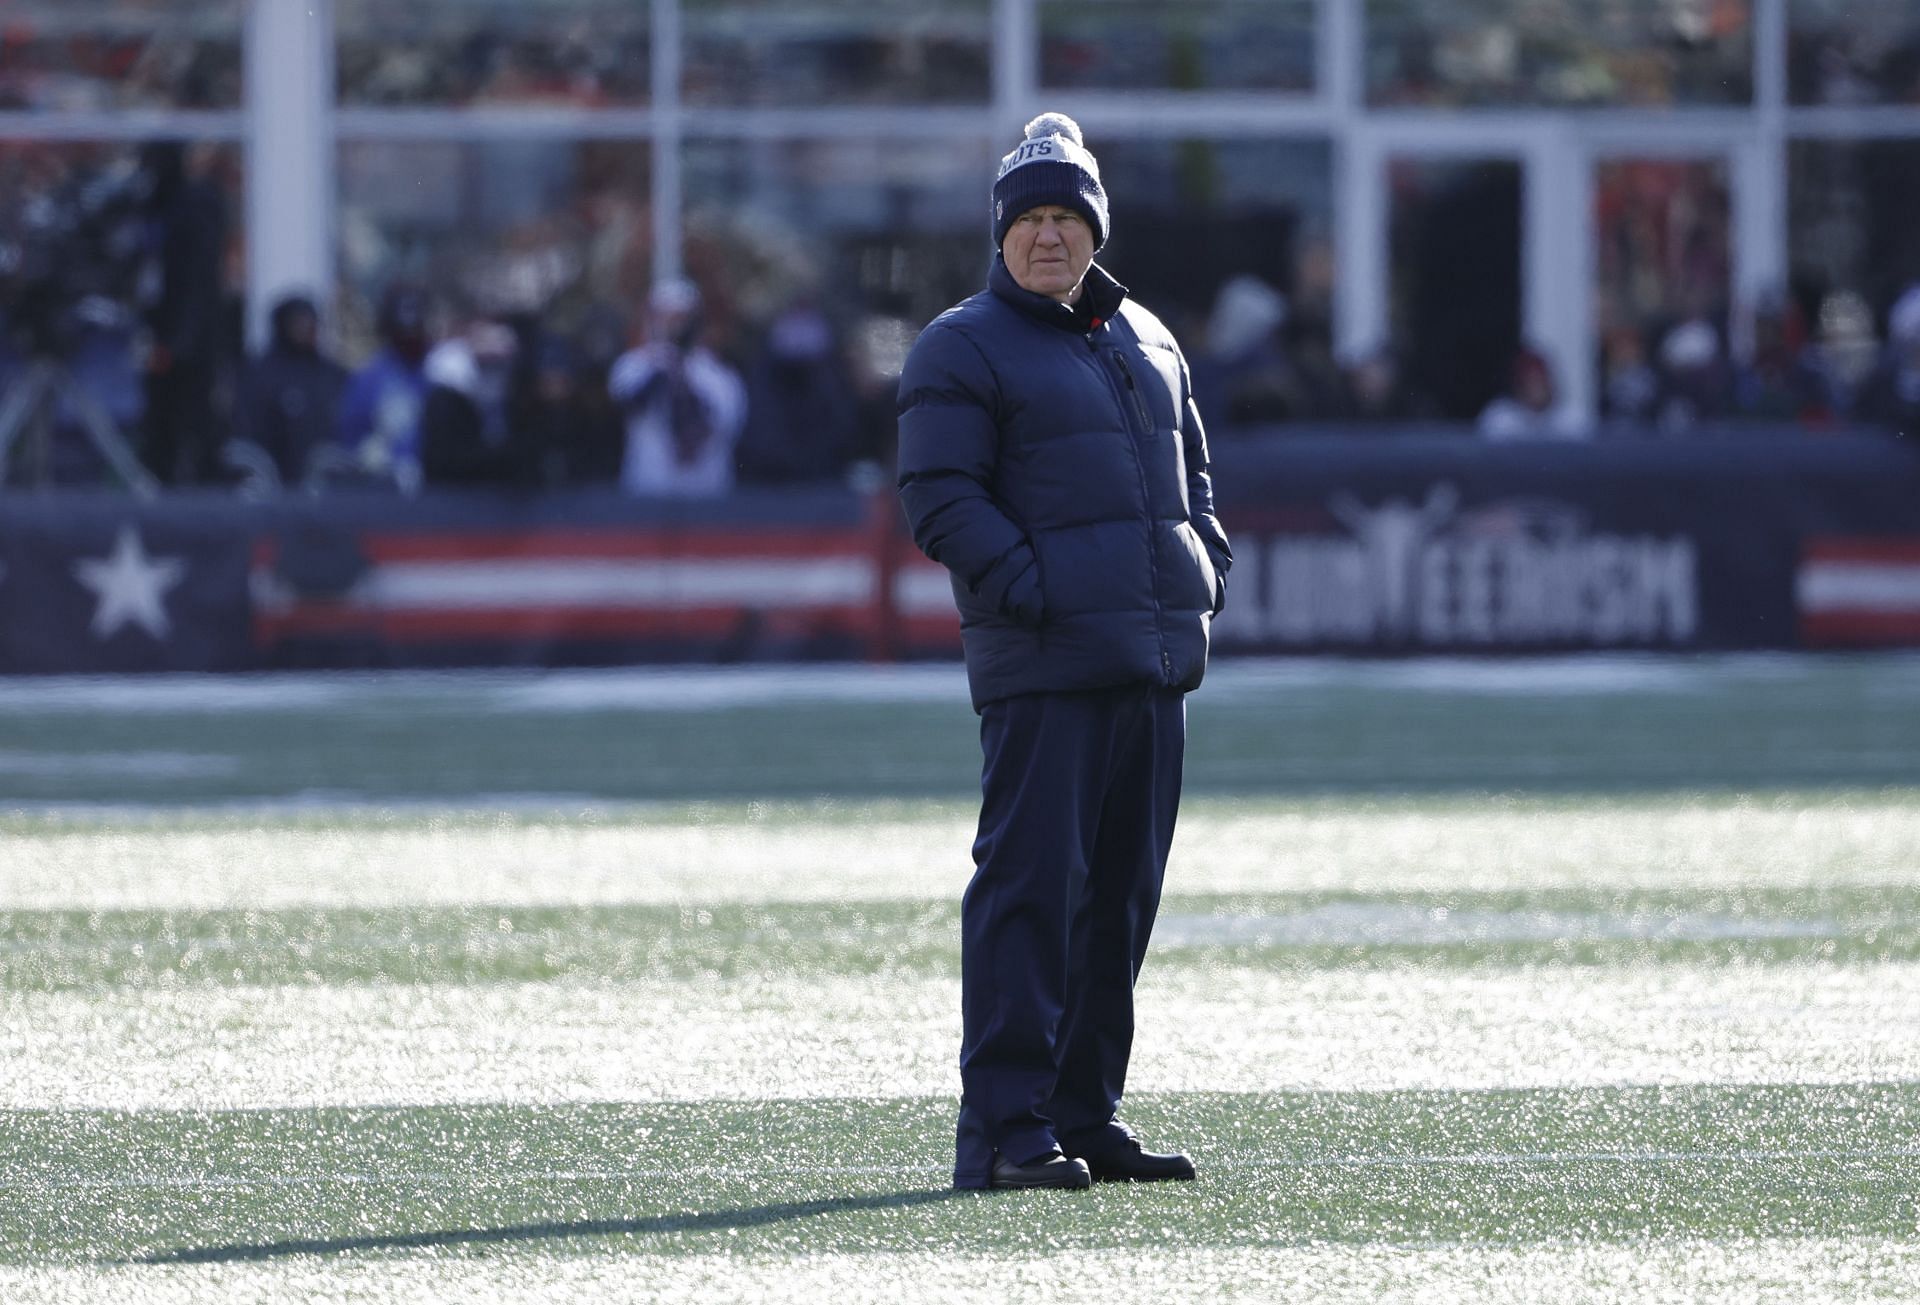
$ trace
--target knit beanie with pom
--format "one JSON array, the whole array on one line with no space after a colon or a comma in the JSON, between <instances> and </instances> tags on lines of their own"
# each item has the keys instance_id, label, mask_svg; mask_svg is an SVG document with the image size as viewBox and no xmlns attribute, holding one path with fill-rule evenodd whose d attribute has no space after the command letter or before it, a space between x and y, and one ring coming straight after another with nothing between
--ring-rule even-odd
<instances>
[{"instance_id":1,"label":"knit beanie with pom","mask_svg":"<svg viewBox=\"0 0 1920 1305\"><path fill-rule=\"evenodd\" d=\"M1067 115L1049 112L1041 114L1026 125L1024 141L1003 158L992 192L992 229L995 247L1000 248L1013 221L1026 210L1045 205L1058 205L1077 210L1091 226L1096 251L1106 242L1109 226L1108 200L1101 183L1097 161L1085 147L1079 126Z\"/></svg>"}]
</instances>

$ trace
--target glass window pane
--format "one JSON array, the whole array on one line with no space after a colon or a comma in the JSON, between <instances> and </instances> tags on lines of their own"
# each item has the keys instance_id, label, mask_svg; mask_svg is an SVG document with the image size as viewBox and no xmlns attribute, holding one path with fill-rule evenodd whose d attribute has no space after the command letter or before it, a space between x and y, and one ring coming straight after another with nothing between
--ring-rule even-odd
<instances>
[{"instance_id":1,"label":"glass window pane","mask_svg":"<svg viewBox=\"0 0 1920 1305\"><path fill-rule=\"evenodd\" d=\"M1220 287L1237 274L1257 277L1303 312L1324 314L1330 297L1331 153L1327 142L1315 140L1095 139L1088 141L1099 162L1110 205L1112 232L1099 260L1188 343L1198 338Z\"/></svg>"},{"instance_id":2,"label":"glass window pane","mask_svg":"<svg viewBox=\"0 0 1920 1305\"><path fill-rule=\"evenodd\" d=\"M1806 322L1850 380L1871 363L1876 340L1884 338L1889 308L1908 287L1920 282L1920 228L1912 217L1920 208L1920 141L1799 141L1788 146L1790 272L1794 301Z\"/></svg>"},{"instance_id":3,"label":"glass window pane","mask_svg":"<svg viewBox=\"0 0 1920 1305\"><path fill-rule=\"evenodd\" d=\"M350 105L461 106L475 104L557 104L575 106L641 106L649 100L650 76L649 5L642 0L387 0L337 0L337 77L341 102Z\"/></svg>"},{"instance_id":4,"label":"glass window pane","mask_svg":"<svg viewBox=\"0 0 1920 1305\"><path fill-rule=\"evenodd\" d=\"M1090 139L1109 198L1112 232L1098 259L1175 332L1193 368L1196 393L1208 422L1217 425L1316 414L1322 404L1295 387L1311 388L1332 371L1329 308L1332 268L1331 148L1324 140L1097 139ZM1264 347L1303 361L1280 376L1253 363Z\"/></svg>"},{"instance_id":5,"label":"glass window pane","mask_svg":"<svg viewBox=\"0 0 1920 1305\"><path fill-rule=\"evenodd\" d=\"M0 141L0 393L6 393L31 358L53 359L104 412L113 431L168 482L209 479L225 419L218 402L240 348L243 231L242 152L235 146L205 144ZM64 402L52 431L15 449L14 471L29 480L84 481L106 479L106 466L74 403Z\"/></svg>"},{"instance_id":6,"label":"glass window pane","mask_svg":"<svg viewBox=\"0 0 1920 1305\"><path fill-rule=\"evenodd\" d=\"M231 109L241 103L241 50L245 0L10 0L0 15L0 110L95 111L124 108Z\"/></svg>"},{"instance_id":7,"label":"glass window pane","mask_svg":"<svg viewBox=\"0 0 1920 1305\"><path fill-rule=\"evenodd\" d=\"M1797 104L1920 104L1920 0L1877 0L1867 5L1854 0L1789 0L1788 74L1790 99Z\"/></svg>"},{"instance_id":8,"label":"glass window pane","mask_svg":"<svg viewBox=\"0 0 1920 1305\"><path fill-rule=\"evenodd\" d=\"M1170 5L1158 0L1042 0L1037 9L1040 34L1040 83L1045 87L1109 90L1312 91L1314 84L1316 0L1184 0Z\"/></svg>"},{"instance_id":9,"label":"glass window pane","mask_svg":"<svg viewBox=\"0 0 1920 1305\"><path fill-rule=\"evenodd\" d=\"M856 140L688 141L684 154L684 255L687 272L705 291L711 339L740 369L749 391L748 416L736 463L742 483L816 479L857 463L889 464L893 456L898 376L908 348L927 320L985 285L990 249L988 197L995 159L983 140L943 140L905 151L893 137Z\"/></svg>"},{"instance_id":10,"label":"glass window pane","mask_svg":"<svg viewBox=\"0 0 1920 1305\"><path fill-rule=\"evenodd\" d=\"M811 0L795 5L780 0L684 0L682 19L684 47L683 96L689 104L712 106L891 104L985 104L990 94L991 0Z\"/></svg>"},{"instance_id":11,"label":"glass window pane","mask_svg":"<svg viewBox=\"0 0 1920 1305\"><path fill-rule=\"evenodd\" d=\"M562 333L629 311L648 283L651 262L650 147L637 142L488 141L484 142L355 142L343 146L339 154L341 317L351 358L371 353L376 306L384 288L398 279L423 284L443 313L528 311L545 313Z\"/></svg>"},{"instance_id":12,"label":"glass window pane","mask_svg":"<svg viewBox=\"0 0 1920 1305\"><path fill-rule=\"evenodd\" d=\"M984 285L990 252L989 193L994 165L984 141L951 141L907 152L893 138L852 140L689 141L684 150L685 260L690 273L708 288L719 325L748 329L771 318L798 297L821 301L839 318L884 312L922 323Z\"/></svg>"},{"instance_id":13,"label":"glass window pane","mask_svg":"<svg viewBox=\"0 0 1920 1305\"><path fill-rule=\"evenodd\" d=\"M1731 354L1725 334L1731 297L1731 204L1727 166L1719 160L1608 160L1595 168L1596 312L1603 416L1630 421L1656 420L1671 428L1731 414L1725 367Z\"/></svg>"},{"instance_id":14,"label":"glass window pane","mask_svg":"<svg viewBox=\"0 0 1920 1305\"><path fill-rule=\"evenodd\" d=\"M1528 0L1367 0L1366 79L1368 101L1374 104L1615 106L1724 105L1750 103L1752 38L1750 0Z\"/></svg>"},{"instance_id":15,"label":"glass window pane","mask_svg":"<svg viewBox=\"0 0 1920 1305\"><path fill-rule=\"evenodd\" d=\"M1521 342L1521 167L1510 160L1398 160L1390 165L1391 332L1394 344L1403 352L1408 383L1448 419L1472 420L1507 389ZM1552 359L1557 373L1569 360Z\"/></svg>"}]
</instances>

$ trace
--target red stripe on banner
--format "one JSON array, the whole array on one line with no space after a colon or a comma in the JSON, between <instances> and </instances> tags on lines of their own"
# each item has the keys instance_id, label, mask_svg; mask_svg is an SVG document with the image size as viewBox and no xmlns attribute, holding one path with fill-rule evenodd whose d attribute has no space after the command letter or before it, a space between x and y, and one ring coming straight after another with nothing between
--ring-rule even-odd
<instances>
[{"instance_id":1,"label":"red stripe on banner","mask_svg":"<svg viewBox=\"0 0 1920 1305\"><path fill-rule=\"evenodd\" d=\"M360 539L365 556L375 563L470 562L530 559L567 560L806 558L840 555L866 556L872 547L867 533L857 529L838 530L767 530L678 532L662 530L544 530L521 532L488 532L369 534Z\"/></svg>"},{"instance_id":2,"label":"red stripe on banner","mask_svg":"<svg viewBox=\"0 0 1920 1305\"><path fill-rule=\"evenodd\" d=\"M307 600L294 606L273 610L255 609L251 626L252 641L256 647L269 648L288 637L353 636L362 639L376 639L382 636L379 613L362 606L327 600Z\"/></svg>"},{"instance_id":3,"label":"red stripe on banner","mask_svg":"<svg viewBox=\"0 0 1920 1305\"><path fill-rule=\"evenodd\" d=\"M918 650L958 650L961 645L958 613L947 617L900 617L897 621L897 632L904 642Z\"/></svg>"},{"instance_id":4,"label":"red stripe on banner","mask_svg":"<svg viewBox=\"0 0 1920 1305\"><path fill-rule=\"evenodd\" d=\"M1920 566L1920 537L1903 536L1899 537L1816 537L1804 542L1802 552L1803 563L1850 562L1909 564Z\"/></svg>"},{"instance_id":5,"label":"red stripe on banner","mask_svg":"<svg viewBox=\"0 0 1920 1305\"><path fill-rule=\"evenodd\" d=\"M1804 614L1801 620L1802 644L1812 647L1906 646L1920 644L1920 612L1847 610Z\"/></svg>"},{"instance_id":6,"label":"red stripe on banner","mask_svg":"<svg viewBox=\"0 0 1920 1305\"><path fill-rule=\"evenodd\" d=\"M268 643L295 636L358 633L397 642L471 641L616 638L707 639L728 636L748 626L774 636L802 637L821 633L865 636L872 614L866 605L823 607L768 616L737 608L660 611L630 608L536 608L374 612L338 605L304 604L287 612L257 617L256 637Z\"/></svg>"}]
</instances>

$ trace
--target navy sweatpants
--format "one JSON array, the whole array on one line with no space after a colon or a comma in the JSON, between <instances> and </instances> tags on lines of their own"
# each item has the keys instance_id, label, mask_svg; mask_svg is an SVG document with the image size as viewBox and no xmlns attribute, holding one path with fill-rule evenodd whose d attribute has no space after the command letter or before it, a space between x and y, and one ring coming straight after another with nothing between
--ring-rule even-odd
<instances>
[{"instance_id":1,"label":"navy sweatpants","mask_svg":"<svg viewBox=\"0 0 1920 1305\"><path fill-rule=\"evenodd\" d=\"M957 1187L986 1187L995 1150L1019 1163L1057 1146L1083 1154L1125 1135L1116 1120L1133 1036L1133 990L1156 914L1179 801L1186 729L1183 693L1142 684L1098 691L1021 696L990 704L982 711L983 803L973 854L977 868L962 902L962 1091L954 1179Z\"/></svg>"}]
</instances>

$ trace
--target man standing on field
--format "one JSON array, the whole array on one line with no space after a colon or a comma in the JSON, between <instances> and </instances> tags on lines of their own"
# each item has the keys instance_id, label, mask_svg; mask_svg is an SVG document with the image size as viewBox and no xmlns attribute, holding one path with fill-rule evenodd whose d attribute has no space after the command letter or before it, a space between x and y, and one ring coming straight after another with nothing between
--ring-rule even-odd
<instances>
[{"instance_id":1,"label":"man standing on field","mask_svg":"<svg viewBox=\"0 0 1920 1305\"><path fill-rule=\"evenodd\" d=\"M899 489L918 546L950 571L984 751L983 803L962 919L962 1091L954 1182L957 1187L1086 1187L1094 1180L1188 1179L1195 1173L1186 1156L1147 1153L1117 1117L1133 1035L1133 991L1158 905L1179 799L1185 738L1184 693L1200 684L1232 554L1213 507L1206 445L1184 358L1167 329L1092 259L1108 235L1108 200L1077 124L1062 114L1042 114L1003 161L992 189L992 232L998 252L985 289L940 316L921 334L906 363L899 390Z\"/></svg>"}]
</instances>

